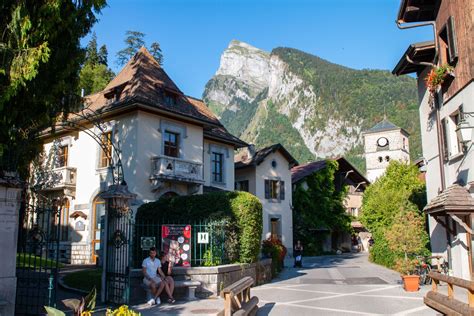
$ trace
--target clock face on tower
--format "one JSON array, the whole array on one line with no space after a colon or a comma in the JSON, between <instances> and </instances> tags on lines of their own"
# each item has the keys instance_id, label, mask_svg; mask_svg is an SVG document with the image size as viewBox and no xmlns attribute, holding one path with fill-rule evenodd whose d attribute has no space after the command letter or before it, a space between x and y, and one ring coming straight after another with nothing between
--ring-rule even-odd
<instances>
[{"instance_id":1,"label":"clock face on tower","mask_svg":"<svg viewBox=\"0 0 474 316\"><path fill-rule=\"evenodd\" d=\"M384 147L388 145L388 139L384 137L382 137L377 140L377 145L380 147Z\"/></svg>"}]
</instances>

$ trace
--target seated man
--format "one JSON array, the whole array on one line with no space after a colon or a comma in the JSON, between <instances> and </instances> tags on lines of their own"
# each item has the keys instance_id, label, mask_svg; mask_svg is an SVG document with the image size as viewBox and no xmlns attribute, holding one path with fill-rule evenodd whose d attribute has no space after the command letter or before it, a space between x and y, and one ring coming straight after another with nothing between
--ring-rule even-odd
<instances>
[{"instance_id":1,"label":"seated man","mask_svg":"<svg viewBox=\"0 0 474 316\"><path fill-rule=\"evenodd\" d=\"M144 277L143 281L146 286L150 288L151 292L154 297L147 302L149 305L160 304L161 302L159 297L164 288L166 284L162 281L165 279L165 276L161 270L161 264L160 260L156 256L157 252L155 247L151 247L149 251L149 257L143 260L142 266L142 270Z\"/></svg>"}]
</instances>

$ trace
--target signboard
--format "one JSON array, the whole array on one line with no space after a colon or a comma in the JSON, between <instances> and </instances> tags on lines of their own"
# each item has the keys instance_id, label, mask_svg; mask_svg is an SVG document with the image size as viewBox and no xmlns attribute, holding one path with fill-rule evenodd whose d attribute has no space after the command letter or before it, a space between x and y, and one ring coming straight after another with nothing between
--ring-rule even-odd
<instances>
[{"instance_id":1,"label":"signboard","mask_svg":"<svg viewBox=\"0 0 474 316\"><path fill-rule=\"evenodd\" d=\"M84 222L80 221L78 221L75 223L75 227L74 227L76 231L85 231L85 226Z\"/></svg>"},{"instance_id":2,"label":"signboard","mask_svg":"<svg viewBox=\"0 0 474 316\"><path fill-rule=\"evenodd\" d=\"M191 225L162 225L162 249L167 255L169 261L173 263L174 266L182 266L187 267L191 266Z\"/></svg>"},{"instance_id":3,"label":"signboard","mask_svg":"<svg viewBox=\"0 0 474 316\"><path fill-rule=\"evenodd\" d=\"M209 233L207 232L199 232L198 235L198 241L196 241L200 244L208 244L209 242Z\"/></svg>"},{"instance_id":4,"label":"signboard","mask_svg":"<svg viewBox=\"0 0 474 316\"><path fill-rule=\"evenodd\" d=\"M141 237L141 246L142 250L148 250L153 247L156 247L156 242L155 237Z\"/></svg>"}]
</instances>

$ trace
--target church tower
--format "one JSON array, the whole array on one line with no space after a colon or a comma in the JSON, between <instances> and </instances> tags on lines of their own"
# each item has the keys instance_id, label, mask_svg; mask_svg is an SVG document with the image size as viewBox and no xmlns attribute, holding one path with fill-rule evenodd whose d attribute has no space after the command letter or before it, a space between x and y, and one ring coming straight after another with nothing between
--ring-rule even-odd
<instances>
[{"instance_id":1,"label":"church tower","mask_svg":"<svg viewBox=\"0 0 474 316\"><path fill-rule=\"evenodd\" d=\"M378 178L383 175L391 160L396 160L408 163L410 162L409 144L409 133L403 129L385 119L367 131L363 132L364 140L364 150L366 162L367 175L367 179L372 183Z\"/></svg>"}]
</instances>

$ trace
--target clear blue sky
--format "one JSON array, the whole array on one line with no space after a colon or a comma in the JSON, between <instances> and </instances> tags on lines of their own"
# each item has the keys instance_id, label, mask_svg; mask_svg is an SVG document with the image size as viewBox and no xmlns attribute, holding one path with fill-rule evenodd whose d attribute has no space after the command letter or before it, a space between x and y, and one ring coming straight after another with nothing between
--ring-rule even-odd
<instances>
[{"instance_id":1,"label":"clear blue sky","mask_svg":"<svg viewBox=\"0 0 474 316\"><path fill-rule=\"evenodd\" d=\"M201 97L205 84L214 74L218 68L220 55L232 39L237 39L268 51L280 46L296 48L333 62L353 68L392 69L410 43L432 39L430 28L401 30L396 27L395 20L400 0L231 0L136 0L132 1L120 0L109 0L108 7L103 10L98 22L93 29L97 33L99 45L106 44L109 52L109 64L116 72L121 69L115 63L115 53L124 47L123 39L127 29L145 32L147 44L158 40L164 53L164 68L184 93L197 97ZM85 45L90 37L85 37L82 42Z\"/></svg>"}]
</instances>

